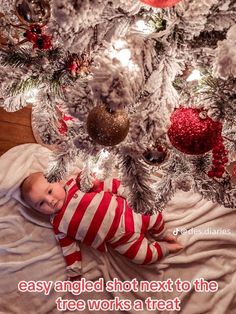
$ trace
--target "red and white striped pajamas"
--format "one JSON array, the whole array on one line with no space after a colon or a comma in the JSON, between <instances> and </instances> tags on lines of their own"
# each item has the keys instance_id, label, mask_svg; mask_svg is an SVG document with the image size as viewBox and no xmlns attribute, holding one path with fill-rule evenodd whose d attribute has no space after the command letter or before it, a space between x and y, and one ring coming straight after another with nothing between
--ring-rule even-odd
<instances>
[{"instance_id":1,"label":"red and white striped pajamas","mask_svg":"<svg viewBox=\"0 0 236 314\"><path fill-rule=\"evenodd\" d=\"M151 242L146 237L147 231L155 237L159 236L164 231L164 222L161 213L150 216L135 213L128 205L125 199L121 196L125 191L119 180L110 178L103 182L98 182L88 193L80 192L78 180L72 179L68 181L66 185L67 193L67 198L63 207L58 213L53 216L51 220L57 239L61 245L64 257L67 264L67 272L69 277L76 276L81 273L81 254L79 244L80 241L88 245L101 251L106 251L108 245L137 264L149 264L161 259L163 255L168 254L164 245L157 242Z\"/></svg>"}]
</instances>

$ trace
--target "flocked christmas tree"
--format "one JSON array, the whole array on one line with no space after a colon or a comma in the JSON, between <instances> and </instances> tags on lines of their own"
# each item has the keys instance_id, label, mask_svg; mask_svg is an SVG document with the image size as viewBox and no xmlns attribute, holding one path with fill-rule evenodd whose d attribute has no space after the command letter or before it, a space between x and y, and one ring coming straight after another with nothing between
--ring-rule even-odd
<instances>
[{"instance_id":1,"label":"flocked christmas tree","mask_svg":"<svg viewBox=\"0 0 236 314\"><path fill-rule=\"evenodd\" d=\"M92 173L96 171L98 178L104 178L115 167L119 169L123 184L129 188L128 202L137 212L150 212L161 210L174 194L177 189L188 190L192 188L207 198L229 207L236 207L236 190L226 169L236 156L236 88L236 0L114 0L19 0L13 1L1 0L0 17L0 58L1 66L0 91L3 107L8 111L16 111L32 102L32 124L45 144L55 144L47 175L48 180L53 181L62 178L78 156L85 162L82 177L82 187L85 191L90 188ZM157 183L150 174L161 170L162 178Z\"/></svg>"}]
</instances>

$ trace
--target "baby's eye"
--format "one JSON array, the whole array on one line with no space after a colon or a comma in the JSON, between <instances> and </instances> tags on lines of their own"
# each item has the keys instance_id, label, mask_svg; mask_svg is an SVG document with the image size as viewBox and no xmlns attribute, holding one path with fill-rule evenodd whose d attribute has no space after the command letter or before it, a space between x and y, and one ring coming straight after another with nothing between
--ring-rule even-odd
<instances>
[{"instance_id":1,"label":"baby's eye","mask_svg":"<svg viewBox=\"0 0 236 314\"><path fill-rule=\"evenodd\" d=\"M51 194L52 193L52 189L51 188L48 192L48 194Z\"/></svg>"},{"instance_id":2,"label":"baby's eye","mask_svg":"<svg viewBox=\"0 0 236 314\"><path fill-rule=\"evenodd\" d=\"M41 207L44 203L44 201L41 201L39 205Z\"/></svg>"}]
</instances>

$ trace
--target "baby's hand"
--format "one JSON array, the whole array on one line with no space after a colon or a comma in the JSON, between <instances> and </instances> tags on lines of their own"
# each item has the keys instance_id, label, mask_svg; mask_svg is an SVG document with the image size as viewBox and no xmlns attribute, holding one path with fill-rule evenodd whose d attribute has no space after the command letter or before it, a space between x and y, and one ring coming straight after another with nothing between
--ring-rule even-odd
<instances>
[{"instance_id":1,"label":"baby's hand","mask_svg":"<svg viewBox=\"0 0 236 314\"><path fill-rule=\"evenodd\" d=\"M182 249L183 247L183 246L180 242L179 243L177 239L173 234L169 233L163 238L163 241L167 242L166 243L166 245L169 251L169 253L175 253Z\"/></svg>"}]
</instances>

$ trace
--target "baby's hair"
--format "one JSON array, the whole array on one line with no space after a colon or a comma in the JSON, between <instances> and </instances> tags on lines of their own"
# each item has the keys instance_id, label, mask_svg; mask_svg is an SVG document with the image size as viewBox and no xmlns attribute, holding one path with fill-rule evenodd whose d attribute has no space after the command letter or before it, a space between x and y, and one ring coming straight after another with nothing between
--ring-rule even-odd
<instances>
[{"instance_id":1,"label":"baby's hair","mask_svg":"<svg viewBox=\"0 0 236 314\"><path fill-rule=\"evenodd\" d=\"M33 178L37 175L42 174L42 172L34 172L36 173L32 173L29 175L21 182L20 187L20 191L21 199L25 202L27 203L27 196L28 194L31 190L31 182Z\"/></svg>"},{"instance_id":2,"label":"baby's hair","mask_svg":"<svg viewBox=\"0 0 236 314\"><path fill-rule=\"evenodd\" d=\"M20 186L20 194L21 198L25 203L26 201L25 196L25 192L24 187L25 183L28 178L27 176L21 183Z\"/></svg>"}]
</instances>

